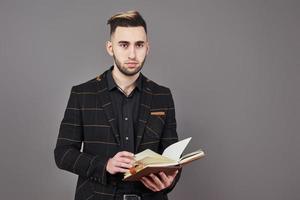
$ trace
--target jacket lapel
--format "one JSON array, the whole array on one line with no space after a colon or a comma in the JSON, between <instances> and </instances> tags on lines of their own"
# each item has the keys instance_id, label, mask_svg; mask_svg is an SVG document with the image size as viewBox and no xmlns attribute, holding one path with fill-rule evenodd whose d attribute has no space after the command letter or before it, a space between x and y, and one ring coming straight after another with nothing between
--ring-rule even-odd
<instances>
[{"instance_id":1,"label":"jacket lapel","mask_svg":"<svg viewBox=\"0 0 300 200\"><path fill-rule=\"evenodd\" d=\"M141 74L142 76L143 86L143 90L141 96L139 110L138 120L138 124L136 132L136 136L135 151L137 151L143 137L145 127L147 123L150 113L151 104L152 96L152 91L150 83L149 82L151 81ZM106 115L108 121L111 127L117 143L120 144L120 136L117 127L117 121L113 111L112 102L108 89L107 85L106 72L105 72L96 78L98 86L98 97L100 104L104 111Z\"/></svg>"},{"instance_id":2,"label":"jacket lapel","mask_svg":"<svg viewBox=\"0 0 300 200\"><path fill-rule=\"evenodd\" d=\"M108 89L107 84L106 76L106 72L103 73L103 74L98 77L97 76L98 90L98 97L100 104L104 111L106 115L108 121L111 127L116 140L117 144L120 144L120 136L118 132L117 125L117 121L113 111L112 102Z\"/></svg>"},{"instance_id":3,"label":"jacket lapel","mask_svg":"<svg viewBox=\"0 0 300 200\"><path fill-rule=\"evenodd\" d=\"M150 110L152 97L152 90L149 83L151 81L142 75L143 85L143 89L140 101L139 114L138 119L138 123L136 135L136 140L135 151L137 151L143 137L144 131L146 125L150 114Z\"/></svg>"}]
</instances>

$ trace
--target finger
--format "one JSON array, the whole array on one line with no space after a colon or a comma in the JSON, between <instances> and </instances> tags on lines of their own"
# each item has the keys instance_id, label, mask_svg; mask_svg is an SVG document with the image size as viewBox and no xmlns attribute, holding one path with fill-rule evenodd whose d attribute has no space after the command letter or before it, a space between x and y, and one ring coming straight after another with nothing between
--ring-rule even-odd
<instances>
[{"instance_id":1,"label":"finger","mask_svg":"<svg viewBox=\"0 0 300 200\"><path fill-rule=\"evenodd\" d=\"M120 162L130 164L132 163L132 159L130 159L123 157L117 157L119 158L115 158L117 162Z\"/></svg>"},{"instance_id":2,"label":"finger","mask_svg":"<svg viewBox=\"0 0 300 200\"><path fill-rule=\"evenodd\" d=\"M165 187L166 187L170 186L173 181L174 178L172 177L167 176L164 172L160 172L159 175L160 175L160 179L163 183Z\"/></svg>"},{"instance_id":3,"label":"finger","mask_svg":"<svg viewBox=\"0 0 300 200\"><path fill-rule=\"evenodd\" d=\"M174 177L178 174L179 171L177 170L173 173Z\"/></svg>"},{"instance_id":4,"label":"finger","mask_svg":"<svg viewBox=\"0 0 300 200\"><path fill-rule=\"evenodd\" d=\"M114 170L117 174L117 172L124 173L128 171L128 169L123 168L119 167L115 167Z\"/></svg>"},{"instance_id":5,"label":"finger","mask_svg":"<svg viewBox=\"0 0 300 200\"><path fill-rule=\"evenodd\" d=\"M155 175L152 173L149 175L151 177L156 187L158 187L160 189L164 189L165 187L164 183Z\"/></svg>"},{"instance_id":6,"label":"finger","mask_svg":"<svg viewBox=\"0 0 300 200\"><path fill-rule=\"evenodd\" d=\"M159 175L160 175L160 179L166 182L167 180L168 182L169 178L164 172L160 172Z\"/></svg>"},{"instance_id":7,"label":"finger","mask_svg":"<svg viewBox=\"0 0 300 200\"><path fill-rule=\"evenodd\" d=\"M133 160L134 154L133 153L126 151L122 151L120 152L119 152L115 155L118 155L120 157L125 157L132 158Z\"/></svg>"},{"instance_id":8,"label":"finger","mask_svg":"<svg viewBox=\"0 0 300 200\"><path fill-rule=\"evenodd\" d=\"M120 163L117 159L113 158L111 160L111 166L114 167L120 167L127 168L131 168L131 165L126 163L121 162Z\"/></svg>"},{"instance_id":9,"label":"finger","mask_svg":"<svg viewBox=\"0 0 300 200\"><path fill-rule=\"evenodd\" d=\"M140 180L143 184L145 186L149 189L155 192L156 191L155 188L151 187L151 185L150 185L145 181L144 181L142 177Z\"/></svg>"},{"instance_id":10,"label":"finger","mask_svg":"<svg viewBox=\"0 0 300 200\"><path fill-rule=\"evenodd\" d=\"M116 162L115 166L118 167L128 169L132 167L132 165L130 164L125 163L121 162Z\"/></svg>"},{"instance_id":11,"label":"finger","mask_svg":"<svg viewBox=\"0 0 300 200\"><path fill-rule=\"evenodd\" d=\"M178 170L175 171L175 172L167 176L170 178L171 177L174 179L178 173Z\"/></svg>"},{"instance_id":12,"label":"finger","mask_svg":"<svg viewBox=\"0 0 300 200\"><path fill-rule=\"evenodd\" d=\"M147 176L149 177L143 177L143 179L147 184L148 185L156 191L158 191L158 189L155 184L151 177Z\"/></svg>"},{"instance_id":13,"label":"finger","mask_svg":"<svg viewBox=\"0 0 300 200\"><path fill-rule=\"evenodd\" d=\"M151 180L152 179L150 179L146 177L142 177L141 180L142 182L145 186L153 191L159 191L159 190Z\"/></svg>"}]
</instances>

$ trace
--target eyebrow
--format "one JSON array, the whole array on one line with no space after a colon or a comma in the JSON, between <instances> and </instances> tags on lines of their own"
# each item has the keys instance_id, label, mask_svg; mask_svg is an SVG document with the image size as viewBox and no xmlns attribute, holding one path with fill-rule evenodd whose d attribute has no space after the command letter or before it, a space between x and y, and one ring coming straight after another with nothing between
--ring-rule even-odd
<instances>
[{"instance_id":1,"label":"eyebrow","mask_svg":"<svg viewBox=\"0 0 300 200\"><path fill-rule=\"evenodd\" d=\"M131 42L125 41L120 41L117 43L122 44L128 44ZM145 43L145 41L136 41L135 44L141 44Z\"/></svg>"},{"instance_id":2,"label":"eyebrow","mask_svg":"<svg viewBox=\"0 0 300 200\"><path fill-rule=\"evenodd\" d=\"M130 42L126 41L120 41L117 43L121 44L125 43L128 44Z\"/></svg>"},{"instance_id":3,"label":"eyebrow","mask_svg":"<svg viewBox=\"0 0 300 200\"><path fill-rule=\"evenodd\" d=\"M144 44L146 42L144 41L137 41L136 44Z\"/></svg>"}]
</instances>

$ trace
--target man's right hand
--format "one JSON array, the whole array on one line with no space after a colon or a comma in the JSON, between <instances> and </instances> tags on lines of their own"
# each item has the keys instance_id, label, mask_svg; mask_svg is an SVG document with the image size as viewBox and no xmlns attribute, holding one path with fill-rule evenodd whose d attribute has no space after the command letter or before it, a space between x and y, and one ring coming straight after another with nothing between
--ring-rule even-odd
<instances>
[{"instance_id":1,"label":"man's right hand","mask_svg":"<svg viewBox=\"0 0 300 200\"><path fill-rule=\"evenodd\" d=\"M134 161L134 154L126 151L121 151L123 152L118 152L114 157L109 159L106 166L106 169L110 174L123 173L127 172L129 168L131 168Z\"/></svg>"}]
</instances>

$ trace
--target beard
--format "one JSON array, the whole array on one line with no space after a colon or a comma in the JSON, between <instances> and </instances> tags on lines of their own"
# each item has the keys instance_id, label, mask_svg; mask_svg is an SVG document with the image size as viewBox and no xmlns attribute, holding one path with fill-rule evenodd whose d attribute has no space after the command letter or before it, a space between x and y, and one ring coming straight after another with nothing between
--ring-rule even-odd
<instances>
[{"instance_id":1,"label":"beard","mask_svg":"<svg viewBox=\"0 0 300 200\"><path fill-rule=\"evenodd\" d=\"M115 63L117 67L121 73L127 76L133 76L141 71L146 60L146 56L140 65L133 71L128 70L115 56L114 54L113 57Z\"/></svg>"}]
</instances>

